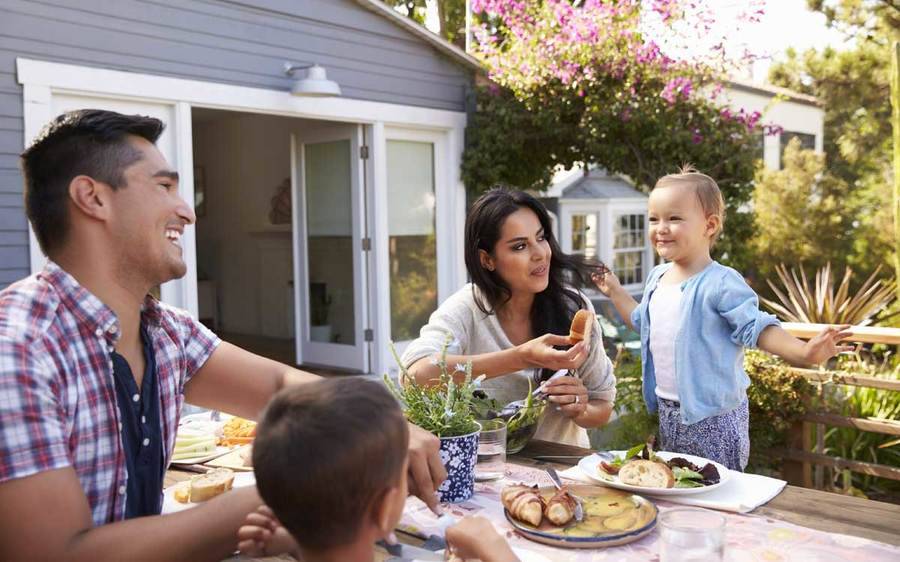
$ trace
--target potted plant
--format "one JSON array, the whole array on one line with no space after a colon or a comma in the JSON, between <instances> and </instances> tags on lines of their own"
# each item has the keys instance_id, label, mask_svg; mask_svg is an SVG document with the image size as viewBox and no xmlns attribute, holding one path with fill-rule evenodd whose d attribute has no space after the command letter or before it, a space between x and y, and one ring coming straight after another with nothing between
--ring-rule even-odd
<instances>
[{"instance_id":1,"label":"potted plant","mask_svg":"<svg viewBox=\"0 0 900 562\"><path fill-rule=\"evenodd\" d=\"M472 408L473 393L484 378L484 374L473 381L471 372L472 364L458 365L451 372L446 362L447 341L444 345L439 359L434 360L440 369L440 384L428 387L421 386L405 370L392 343L390 349L400 369L400 385L396 384L388 375L383 375L386 385L399 401L407 419L412 423L440 437L440 458L449 476L438 489L439 500L443 502L458 502L468 500L474 492L474 476L480 427L475 418ZM452 374L457 372L464 372L466 378L460 383L455 382Z\"/></svg>"}]
</instances>

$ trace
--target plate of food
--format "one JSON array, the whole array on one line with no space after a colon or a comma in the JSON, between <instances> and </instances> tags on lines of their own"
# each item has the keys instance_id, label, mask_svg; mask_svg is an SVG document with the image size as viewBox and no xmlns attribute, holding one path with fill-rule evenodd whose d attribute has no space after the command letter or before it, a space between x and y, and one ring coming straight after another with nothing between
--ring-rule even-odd
<instances>
[{"instance_id":1,"label":"plate of food","mask_svg":"<svg viewBox=\"0 0 900 562\"><path fill-rule=\"evenodd\" d=\"M687 495L703 493L720 487L730 479L730 471L723 465L698 456L678 453L653 451L651 443L636 446L626 451L610 451L614 458L609 461L596 454L590 455L581 459L577 465L585 475L601 484L627 491L651 495Z\"/></svg>"},{"instance_id":2,"label":"plate of food","mask_svg":"<svg viewBox=\"0 0 900 562\"><path fill-rule=\"evenodd\" d=\"M601 486L585 485L566 486L562 490L520 484L505 487L500 494L507 520L523 536L540 543L569 548L599 548L625 544L639 539L652 531L656 524L658 511L654 504L641 496ZM580 522L575 519L575 500L573 494L582 500L584 516Z\"/></svg>"},{"instance_id":3,"label":"plate of food","mask_svg":"<svg viewBox=\"0 0 900 562\"><path fill-rule=\"evenodd\" d=\"M218 438L210 429L194 426L179 426L176 436L175 445L172 456L171 462L176 465L183 464L197 464L212 460L226 454L231 451L230 447L218 445Z\"/></svg>"}]
</instances>

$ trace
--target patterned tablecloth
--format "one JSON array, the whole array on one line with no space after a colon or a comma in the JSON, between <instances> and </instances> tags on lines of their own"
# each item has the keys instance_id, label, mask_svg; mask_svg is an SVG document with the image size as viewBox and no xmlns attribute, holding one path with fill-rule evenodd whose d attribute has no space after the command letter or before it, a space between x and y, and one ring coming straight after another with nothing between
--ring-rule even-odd
<instances>
[{"instance_id":1,"label":"patterned tablecloth","mask_svg":"<svg viewBox=\"0 0 900 562\"><path fill-rule=\"evenodd\" d=\"M877 562L900 561L900 548L863 538L815 530L760 516L720 512L727 518L725 558L728 562L824 562L841 561ZM564 549L535 543L517 534L505 519L499 498L501 487L518 482L551 486L549 478L542 470L507 463L505 479L475 484L475 495L470 501L444 506L453 516L480 515L491 520L498 532L504 534L523 562L590 561L640 562L656 561L659 557L659 537L658 530L635 542L623 546L600 549ZM411 533L424 537L441 533L436 518L419 499L412 497L407 502L400 528ZM667 501L652 499L662 512L677 506Z\"/></svg>"}]
</instances>

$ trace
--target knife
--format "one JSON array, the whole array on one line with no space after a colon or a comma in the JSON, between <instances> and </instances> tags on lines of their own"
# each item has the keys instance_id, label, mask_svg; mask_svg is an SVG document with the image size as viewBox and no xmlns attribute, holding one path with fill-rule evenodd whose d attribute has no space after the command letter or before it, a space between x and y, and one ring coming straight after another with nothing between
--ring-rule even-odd
<instances>
[{"instance_id":1,"label":"knife","mask_svg":"<svg viewBox=\"0 0 900 562\"><path fill-rule=\"evenodd\" d=\"M404 562L410 561L421 561L425 562L432 561L437 561L444 562L444 554L423 548L401 543L390 545L382 540L375 543L384 549L391 555Z\"/></svg>"}]
</instances>

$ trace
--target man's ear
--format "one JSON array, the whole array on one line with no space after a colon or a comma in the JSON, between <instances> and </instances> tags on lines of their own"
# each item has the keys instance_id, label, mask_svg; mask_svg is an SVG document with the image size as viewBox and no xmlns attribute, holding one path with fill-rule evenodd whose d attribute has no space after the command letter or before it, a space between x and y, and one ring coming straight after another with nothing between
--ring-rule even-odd
<instances>
[{"instance_id":1,"label":"man's ear","mask_svg":"<svg viewBox=\"0 0 900 562\"><path fill-rule=\"evenodd\" d=\"M389 488L374 502L372 510L372 519L379 532L380 538L386 537L393 532L394 518L397 505L402 505L401 500L405 500L405 498L399 498L400 490L399 486L393 486Z\"/></svg>"},{"instance_id":2,"label":"man's ear","mask_svg":"<svg viewBox=\"0 0 900 562\"><path fill-rule=\"evenodd\" d=\"M99 182L88 176L80 175L72 179L69 185L69 197L75 207L84 214L95 219L104 220L109 216L110 210L110 204L109 195L111 188L105 184Z\"/></svg>"},{"instance_id":3,"label":"man's ear","mask_svg":"<svg viewBox=\"0 0 900 562\"><path fill-rule=\"evenodd\" d=\"M494 271L495 267L494 260L487 251L483 250L479 250L479 256L481 264L483 268L489 271Z\"/></svg>"}]
</instances>

